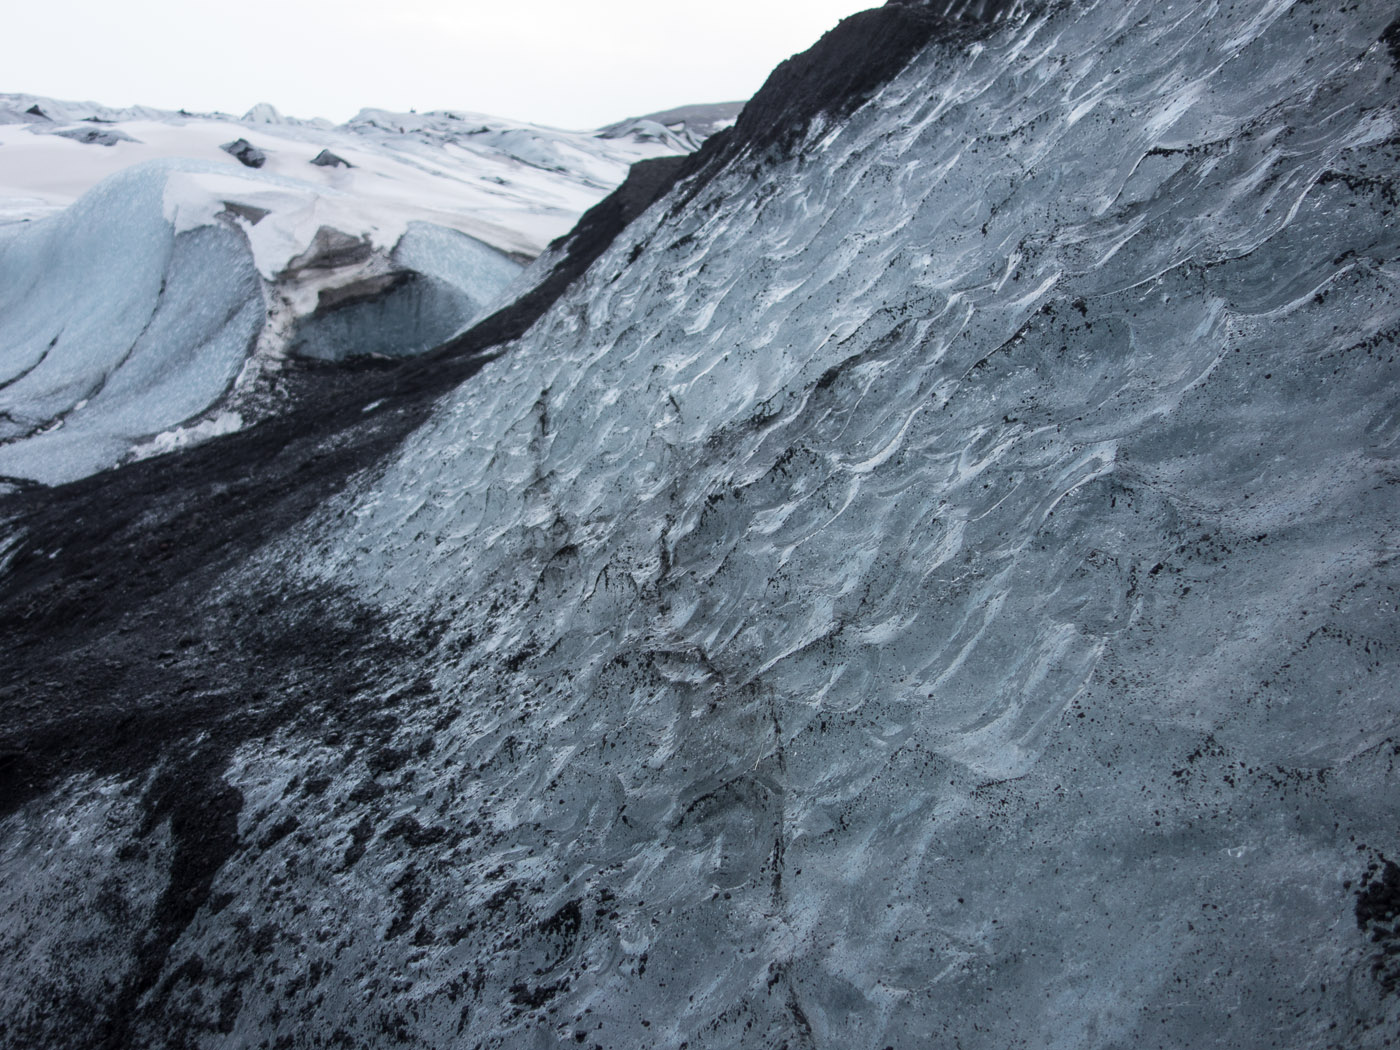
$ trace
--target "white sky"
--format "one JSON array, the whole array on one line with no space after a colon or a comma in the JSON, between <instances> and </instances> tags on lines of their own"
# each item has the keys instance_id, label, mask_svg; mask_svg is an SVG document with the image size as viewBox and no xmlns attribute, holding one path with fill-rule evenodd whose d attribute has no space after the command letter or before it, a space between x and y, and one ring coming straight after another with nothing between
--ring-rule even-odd
<instances>
[{"instance_id":1,"label":"white sky","mask_svg":"<svg viewBox=\"0 0 1400 1050\"><path fill-rule=\"evenodd\" d=\"M589 128L682 104L738 100L752 96L778 61L806 48L843 17L884 0L707 0L702 4L650 0L243 0L216 5L198 0L17 0L0 19L0 90L116 105L138 104L240 114L259 101L271 102L287 115L345 120L366 105L393 110L457 108L571 128Z\"/></svg>"}]
</instances>

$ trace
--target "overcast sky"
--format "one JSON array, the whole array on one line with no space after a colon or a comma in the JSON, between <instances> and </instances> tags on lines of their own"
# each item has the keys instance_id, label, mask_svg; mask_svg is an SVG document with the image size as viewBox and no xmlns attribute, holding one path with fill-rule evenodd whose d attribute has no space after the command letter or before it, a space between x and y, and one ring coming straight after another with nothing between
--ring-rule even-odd
<instances>
[{"instance_id":1,"label":"overcast sky","mask_svg":"<svg viewBox=\"0 0 1400 1050\"><path fill-rule=\"evenodd\" d=\"M806 48L843 17L884 0L708 0L704 4L643 0L244 0L216 5L191 0L17 0L0 20L0 90L68 99L241 113L259 101L270 101L288 115L346 120L365 105L395 110L457 108L573 128L587 128L681 104L738 100L751 96L778 61Z\"/></svg>"}]
</instances>

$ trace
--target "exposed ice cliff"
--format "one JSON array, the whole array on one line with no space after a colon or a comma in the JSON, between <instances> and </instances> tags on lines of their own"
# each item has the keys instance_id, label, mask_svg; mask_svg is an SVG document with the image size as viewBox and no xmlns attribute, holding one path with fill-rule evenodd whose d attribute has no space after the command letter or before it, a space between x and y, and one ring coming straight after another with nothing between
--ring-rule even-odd
<instances>
[{"instance_id":1,"label":"exposed ice cliff","mask_svg":"<svg viewBox=\"0 0 1400 1050\"><path fill-rule=\"evenodd\" d=\"M81 478L140 454L167 450L208 434L225 432L277 409L286 401L275 384L289 353L328 361L369 354L411 355L441 344L491 305L519 274L519 263L468 235L432 223L410 222L390 249L377 248L368 233L358 237L321 225L304 252L283 260L300 238L266 217L281 205L294 212L304 202L300 187L286 180L243 185L218 167L195 161L150 161L109 177L62 213L36 222L0 227L0 476L57 484ZM323 245L344 242L355 250L328 251ZM302 224L316 213L308 206Z\"/></svg>"},{"instance_id":2,"label":"exposed ice cliff","mask_svg":"<svg viewBox=\"0 0 1400 1050\"><path fill-rule=\"evenodd\" d=\"M0 504L0 647L16 665L0 693L0 958L0 1044L960 1048L1385 1047L1400 1024L1398 525L1400 33L1391 4L1085 2L963 11L895 5L855 18L780 71L728 132L612 200L536 266L559 298L516 302L430 359L401 365L353 402L310 401L301 415L52 492L19 493Z\"/></svg>"},{"instance_id":3,"label":"exposed ice cliff","mask_svg":"<svg viewBox=\"0 0 1400 1050\"><path fill-rule=\"evenodd\" d=\"M263 288L245 237L235 229L211 223L180 230L165 217L167 183L189 170L162 165L142 167L111 177L62 214L35 224L0 229L0 474L57 482L83 476L119 462L137 440L195 417L221 398L238 376L264 322Z\"/></svg>"}]
</instances>

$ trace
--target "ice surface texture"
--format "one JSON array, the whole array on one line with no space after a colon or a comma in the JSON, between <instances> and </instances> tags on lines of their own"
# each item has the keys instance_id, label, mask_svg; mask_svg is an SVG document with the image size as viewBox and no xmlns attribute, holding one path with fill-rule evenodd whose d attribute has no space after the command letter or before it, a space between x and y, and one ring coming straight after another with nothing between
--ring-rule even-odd
<instances>
[{"instance_id":1,"label":"ice surface texture","mask_svg":"<svg viewBox=\"0 0 1400 1050\"><path fill-rule=\"evenodd\" d=\"M262 286L245 238L238 230L213 224L177 232L164 215L169 174L188 168L176 162L154 162L108 179L59 216L0 233L0 440L0 474L58 484L116 463L136 439L175 425L205 410L232 386L265 319Z\"/></svg>"},{"instance_id":2,"label":"ice surface texture","mask_svg":"<svg viewBox=\"0 0 1400 1050\"><path fill-rule=\"evenodd\" d=\"M294 1041L379 1045L908 1048L1381 1047L1399 1024L1380 853L1400 854L1397 781L1397 280L1395 59L1381 39L1394 11L1378 1L1338 9L1268 0L1223 5L1117 1L1057 6L972 44L936 44L848 120L816 126L793 156L749 157L655 205L530 332L449 399L392 462L223 585L228 591L293 574L309 591L348 586L371 609L364 638L430 646L376 694L382 721L360 735L292 729L245 746L221 776L240 796L236 859L210 877L210 901L172 941L130 1030L141 1043ZM125 927L115 903L86 921L50 918L72 872L128 879L127 916L150 913L151 887L122 866L141 848L159 865L166 840L129 830L122 787L106 782L13 818L0 895L6 953L24 951L32 979L6 986L3 1016L31 1018L31 1001L102 1000L98 970L64 963L91 942L119 956Z\"/></svg>"}]
</instances>

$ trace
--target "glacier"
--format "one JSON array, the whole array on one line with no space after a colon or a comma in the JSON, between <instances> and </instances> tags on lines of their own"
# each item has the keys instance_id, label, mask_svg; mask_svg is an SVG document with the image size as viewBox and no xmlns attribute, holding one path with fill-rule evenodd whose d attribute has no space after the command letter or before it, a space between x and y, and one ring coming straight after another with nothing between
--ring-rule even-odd
<instances>
[{"instance_id":1,"label":"glacier","mask_svg":"<svg viewBox=\"0 0 1400 1050\"><path fill-rule=\"evenodd\" d=\"M0 475L31 477L52 483L83 476L117 463L136 438L181 423L216 402L237 377L264 320L262 285L242 235L212 224L178 232L165 218L166 167L156 165L112 176L60 215L33 225L0 227L0 421Z\"/></svg>"},{"instance_id":2,"label":"glacier","mask_svg":"<svg viewBox=\"0 0 1400 1050\"><path fill-rule=\"evenodd\" d=\"M302 239L301 250L316 227L306 230L306 210L318 209L322 221L350 233L379 232L390 245L409 220L432 222L464 232L510 253L533 258L553 239L566 233L579 215L619 183L636 160L690 152L738 113L738 104L698 106L626 120L597 131L567 131L458 110L403 114L367 108L344 125L287 117L265 103L242 115L161 111L147 107L118 108L0 92L0 147L6 159L0 170L0 223L34 220L64 209L103 179L138 164L156 160L199 160L220 165L229 175L247 175L250 171L221 147L241 139L267 157L261 172L295 181L300 200L274 202L272 225ZM316 158L327 149L351 167L317 165ZM93 131L116 138L109 147L83 140Z\"/></svg>"},{"instance_id":3,"label":"glacier","mask_svg":"<svg viewBox=\"0 0 1400 1050\"><path fill-rule=\"evenodd\" d=\"M1400 27L1390 4L1083 2L888 6L856 16L782 68L730 128L666 172L674 183L539 312L501 315L346 400L66 488L0 500L0 644L22 661L1 695L0 951L16 978L0 981L0 1044L628 1047L1385 1047L1400 1023L1397 530ZM898 37L904 58L862 43Z\"/></svg>"},{"instance_id":4,"label":"glacier","mask_svg":"<svg viewBox=\"0 0 1400 1050\"><path fill-rule=\"evenodd\" d=\"M251 425L297 400L297 358L339 362L355 356L407 357L438 347L496 306L531 260L625 178L633 161L688 152L721 126L732 106L697 106L658 118L635 118L595 133L562 131L464 113L397 114L367 109L343 127L285 117L263 104L240 118L68 103L25 95L0 95L0 451L0 479L53 485L76 480L115 465ZM322 163L333 145L338 163Z\"/></svg>"}]
</instances>

